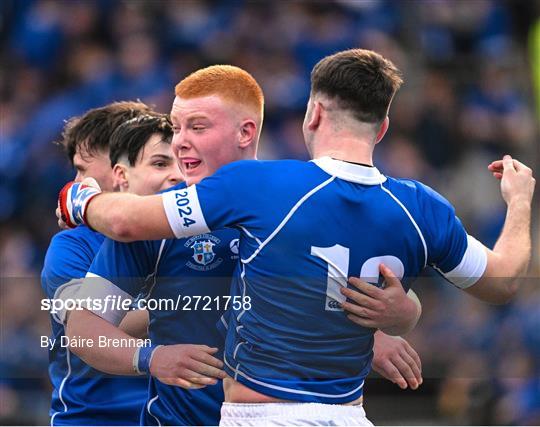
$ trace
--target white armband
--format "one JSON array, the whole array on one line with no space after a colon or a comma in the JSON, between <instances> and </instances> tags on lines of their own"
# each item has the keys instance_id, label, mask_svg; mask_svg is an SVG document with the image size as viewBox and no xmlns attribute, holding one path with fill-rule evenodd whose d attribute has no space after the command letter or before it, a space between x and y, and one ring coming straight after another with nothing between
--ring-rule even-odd
<instances>
[{"instance_id":1,"label":"white armband","mask_svg":"<svg viewBox=\"0 0 540 427\"><path fill-rule=\"evenodd\" d=\"M461 261L454 269L447 273L443 273L446 278L456 286L461 289L466 289L473 285L481 278L485 271L487 266L487 254L483 245L473 237L467 234L467 248Z\"/></svg>"},{"instance_id":2,"label":"white armband","mask_svg":"<svg viewBox=\"0 0 540 427\"><path fill-rule=\"evenodd\" d=\"M183 238L206 233L210 231L207 225L203 215L195 185L183 189L167 192L162 194L163 204L170 227L177 238Z\"/></svg>"},{"instance_id":3,"label":"white armband","mask_svg":"<svg viewBox=\"0 0 540 427\"><path fill-rule=\"evenodd\" d=\"M89 272L80 287L77 296L80 301L80 306L92 312L117 327L130 309L133 299L130 295L108 280L104 278Z\"/></svg>"}]
</instances>

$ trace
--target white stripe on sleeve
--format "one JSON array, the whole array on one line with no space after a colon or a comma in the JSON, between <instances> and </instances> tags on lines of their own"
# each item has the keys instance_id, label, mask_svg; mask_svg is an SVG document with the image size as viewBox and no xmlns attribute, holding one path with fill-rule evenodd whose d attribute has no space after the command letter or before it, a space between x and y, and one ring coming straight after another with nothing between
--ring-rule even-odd
<instances>
[{"instance_id":1,"label":"white stripe on sleeve","mask_svg":"<svg viewBox=\"0 0 540 427\"><path fill-rule=\"evenodd\" d=\"M205 233L210 232L203 215L195 185L191 186L180 190L170 191L162 194L163 203L169 224L175 235L178 239Z\"/></svg>"},{"instance_id":2,"label":"white stripe on sleeve","mask_svg":"<svg viewBox=\"0 0 540 427\"><path fill-rule=\"evenodd\" d=\"M459 288L464 289L468 288L476 283L483 275L487 266L487 254L483 245L472 236L468 235L467 238L467 248L461 261L454 269L447 273L443 273L446 278L456 286Z\"/></svg>"}]
</instances>

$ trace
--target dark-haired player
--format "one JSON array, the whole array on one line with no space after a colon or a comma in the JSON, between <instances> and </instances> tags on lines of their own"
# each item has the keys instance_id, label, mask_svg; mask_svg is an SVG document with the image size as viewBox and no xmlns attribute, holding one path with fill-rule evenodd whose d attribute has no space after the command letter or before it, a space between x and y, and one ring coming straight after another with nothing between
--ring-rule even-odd
<instances>
[{"instance_id":1,"label":"dark-haired player","mask_svg":"<svg viewBox=\"0 0 540 427\"><path fill-rule=\"evenodd\" d=\"M140 412L147 395L147 380L143 378L130 378L105 375L87 365L62 342L62 336L65 336L63 310L57 315L51 315L53 345L50 351L50 362L49 373L53 389L50 415L52 425L138 425ZM109 157L109 145L114 131L123 124L139 117L148 117L152 112L148 106L139 102L118 102L91 110L79 117L72 118L66 125L60 142L77 172L76 181L80 181L88 176L95 176L100 185L110 191L116 187ZM53 237L47 252L41 277L43 288L48 298L66 299L75 296L79 285L78 279L83 278L105 237L85 226L76 229L60 232ZM171 158L170 140L172 133L170 125L157 135L160 140L169 138L167 143L160 147L161 141L155 148L168 155L167 167L155 169L149 174L154 176L160 171L160 184L141 194L152 194L157 190L176 184L182 176ZM125 321L123 327L130 332L139 329L142 312L133 312ZM123 181L119 178L122 174L117 168L116 180L120 185ZM135 191L145 186L129 189ZM161 114L157 120L165 120Z\"/></svg>"}]
</instances>

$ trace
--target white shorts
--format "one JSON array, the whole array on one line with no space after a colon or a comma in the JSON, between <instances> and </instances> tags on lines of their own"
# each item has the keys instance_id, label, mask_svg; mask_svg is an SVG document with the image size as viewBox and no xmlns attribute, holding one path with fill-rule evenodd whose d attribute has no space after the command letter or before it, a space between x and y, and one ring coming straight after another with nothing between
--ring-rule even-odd
<instances>
[{"instance_id":1,"label":"white shorts","mask_svg":"<svg viewBox=\"0 0 540 427\"><path fill-rule=\"evenodd\" d=\"M264 403L258 404L230 403L224 402L221 408L221 415L220 426L285 426L289 425L304 426L374 426L367 418L362 405L348 406L343 405L312 403Z\"/></svg>"}]
</instances>

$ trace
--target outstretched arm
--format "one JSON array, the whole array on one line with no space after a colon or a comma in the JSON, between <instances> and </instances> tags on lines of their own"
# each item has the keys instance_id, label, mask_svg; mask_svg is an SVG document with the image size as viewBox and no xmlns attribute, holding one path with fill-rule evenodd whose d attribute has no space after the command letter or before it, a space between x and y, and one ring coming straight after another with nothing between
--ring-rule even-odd
<instances>
[{"instance_id":1,"label":"outstretched arm","mask_svg":"<svg viewBox=\"0 0 540 427\"><path fill-rule=\"evenodd\" d=\"M60 228L69 228L85 223L95 230L116 241L127 242L138 240L155 240L165 238L173 238L174 236L166 216L161 195L143 196L127 193L102 193L96 181L90 177L79 183L70 183L66 185L60 194L57 212L58 221Z\"/></svg>"},{"instance_id":2,"label":"outstretched arm","mask_svg":"<svg viewBox=\"0 0 540 427\"><path fill-rule=\"evenodd\" d=\"M235 208L236 204L230 200L239 197L236 192L227 191L229 185L227 176L215 176L190 187L173 189L162 194L150 196L141 196L125 193L102 193L96 181L90 177L80 183L70 182L60 192L57 213L60 228L73 228L84 223L97 231L116 241L127 242L142 240L155 240L173 238L184 238L208 232L212 229L219 229L236 224L239 219ZM204 195L204 201L200 196Z\"/></svg>"},{"instance_id":3,"label":"outstretched arm","mask_svg":"<svg viewBox=\"0 0 540 427\"><path fill-rule=\"evenodd\" d=\"M487 256L487 265L483 276L472 286L464 291L484 301L496 304L503 304L509 302L517 292L520 278L526 273L531 255L531 232L530 228L531 216L531 206L535 184L535 180L532 175L532 170L520 162L505 155L503 159L488 165L496 178L501 180L501 193L507 205L507 210L505 222L502 232L497 242L492 250L486 248Z\"/></svg>"},{"instance_id":4,"label":"outstretched arm","mask_svg":"<svg viewBox=\"0 0 540 427\"><path fill-rule=\"evenodd\" d=\"M173 238L174 236L166 217L163 206L162 197L158 195L144 197L126 193L108 193L97 196L90 205L87 213L90 227L115 240L126 242L138 240L155 240L165 238Z\"/></svg>"}]
</instances>

